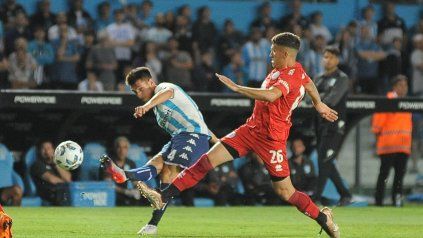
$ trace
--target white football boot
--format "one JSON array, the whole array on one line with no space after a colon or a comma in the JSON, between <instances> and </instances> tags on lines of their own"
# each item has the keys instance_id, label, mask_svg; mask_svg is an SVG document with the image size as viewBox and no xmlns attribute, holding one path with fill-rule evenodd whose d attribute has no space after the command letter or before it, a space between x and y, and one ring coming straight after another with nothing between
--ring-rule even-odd
<instances>
[{"instance_id":1,"label":"white football boot","mask_svg":"<svg viewBox=\"0 0 423 238\"><path fill-rule=\"evenodd\" d=\"M146 224L148 225L146 225L139 230L137 234L141 236L152 235L157 235L158 229L158 227L154 225Z\"/></svg>"}]
</instances>

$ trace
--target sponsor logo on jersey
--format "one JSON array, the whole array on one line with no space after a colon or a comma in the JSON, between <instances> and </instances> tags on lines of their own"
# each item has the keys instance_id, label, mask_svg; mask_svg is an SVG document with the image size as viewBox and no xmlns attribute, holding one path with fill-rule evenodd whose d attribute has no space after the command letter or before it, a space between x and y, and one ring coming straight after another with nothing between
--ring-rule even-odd
<instances>
[{"instance_id":1,"label":"sponsor logo on jersey","mask_svg":"<svg viewBox=\"0 0 423 238\"><path fill-rule=\"evenodd\" d=\"M278 172L283 170L282 165L278 164L275 166L275 170L278 171Z\"/></svg>"},{"instance_id":2,"label":"sponsor logo on jersey","mask_svg":"<svg viewBox=\"0 0 423 238\"><path fill-rule=\"evenodd\" d=\"M99 105L122 105L122 97L105 97L101 96L97 97L92 97L84 96L82 97L81 98L81 104L85 104L92 105L92 104Z\"/></svg>"},{"instance_id":3,"label":"sponsor logo on jersey","mask_svg":"<svg viewBox=\"0 0 423 238\"><path fill-rule=\"evenodd\" d=\"M18 95L14 97L14 103L17 104L56 104L56 97L54 96L18 96Z\"/></svg>"},{"instance_id":4,"label":"sponsor logo on jersey","mask_svg":"<svg viewBox=\"0 0 423 238\"><path fill-rule=\"evenodd\" d=\"M280 80L281 84L284 86L287 91L287 95L288 94L290 90L289 89L289 84L284 80Z\"/></svg>"}]
</instances>

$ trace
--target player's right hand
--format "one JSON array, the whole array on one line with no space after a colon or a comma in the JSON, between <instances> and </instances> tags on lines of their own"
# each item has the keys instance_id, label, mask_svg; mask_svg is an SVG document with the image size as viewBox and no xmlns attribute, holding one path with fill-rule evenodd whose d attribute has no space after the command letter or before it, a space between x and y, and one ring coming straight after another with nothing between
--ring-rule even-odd
<instances>
[{"instance_id":1,"label":"player's right hand","mask_svg":"<svg viewBox=\"0 0 423 238\"><path fill-rule=\"evenodd\" d=\"M148 106L149 105L142 105L144 106L139 106L135 108L135 111L133 115L136 118L140 118L144 116L150 109Z\"/></svg>"}]
</instances>

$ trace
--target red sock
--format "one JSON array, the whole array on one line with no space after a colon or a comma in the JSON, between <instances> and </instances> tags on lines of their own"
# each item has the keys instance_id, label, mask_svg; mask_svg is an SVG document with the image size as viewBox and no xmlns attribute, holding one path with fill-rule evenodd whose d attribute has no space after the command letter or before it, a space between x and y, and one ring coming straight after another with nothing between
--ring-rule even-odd
<instances>
[{"instance_id":1,"label":"red sock","mask_svg":"<svg viewBox=\"0 0 423 238\"><path fill-rule=\"evenodd\" d=\"M172 184L176 186L177 187L179 191L183 191L187 189L192 187L202 180L208 172L209 170L213 169L213 167L208 158L208 154L203 154L197 162L187 169L185 169L173 180Z\"/></svg>"},{"instance_id":2,"label":"red sock","mask_svg":"<svg viewBox=\"0 0 423 238\"><path fill-rule=\"evenodd\" d=\"M316 219L319 213L319 209L310 198L309 196L304 193L297 191L295 191L293 195L289 198L288 202L293 205L297 207L297 209L306 215L314 219Z\"/></svg>"}]
</instances>

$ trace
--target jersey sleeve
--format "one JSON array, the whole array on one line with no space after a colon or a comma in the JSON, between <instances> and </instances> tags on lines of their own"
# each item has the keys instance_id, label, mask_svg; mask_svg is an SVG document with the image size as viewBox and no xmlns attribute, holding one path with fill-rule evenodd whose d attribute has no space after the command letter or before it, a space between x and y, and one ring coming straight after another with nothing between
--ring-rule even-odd
<instances>
[{"instance_id":1,"label":"jersey sleeve","mask_svg":"<svg viewBox=\"0 0 423 238\"><path fill-rule=\"evenodd\" d=\"M282 92L283 96L287 96L285 95L289 94L290 90L290 84L285 80L281 78L278 78L278 81L274 84L273 85L273 86L278 88Z\"/></svg>"},{"instance_id":2,"label":"jersey sleeve","mask_svg":"<svg viewBox=\"0 0 423 238\"><path fill-rule=\"evenodd\" d=\"M169 83L161 83L157 85L154 91L154 94L156 94L161 91L167 89L173 89L174 93L174 94L178 91L178 87L176 85ZM174 98L174 97L175 96L171 97Z\"/></svg>"},{"instance_id":3,"label":"jersey sleeve","mask_svg":"<svg viewBox=\"0 0 423 238\"><path fill-rule=\"evenodd\" d=\"M305 85L311 82L312 81L310 77L304 72L303 72L301 76L302 85Z\"/></svg>"}]
</instances>

